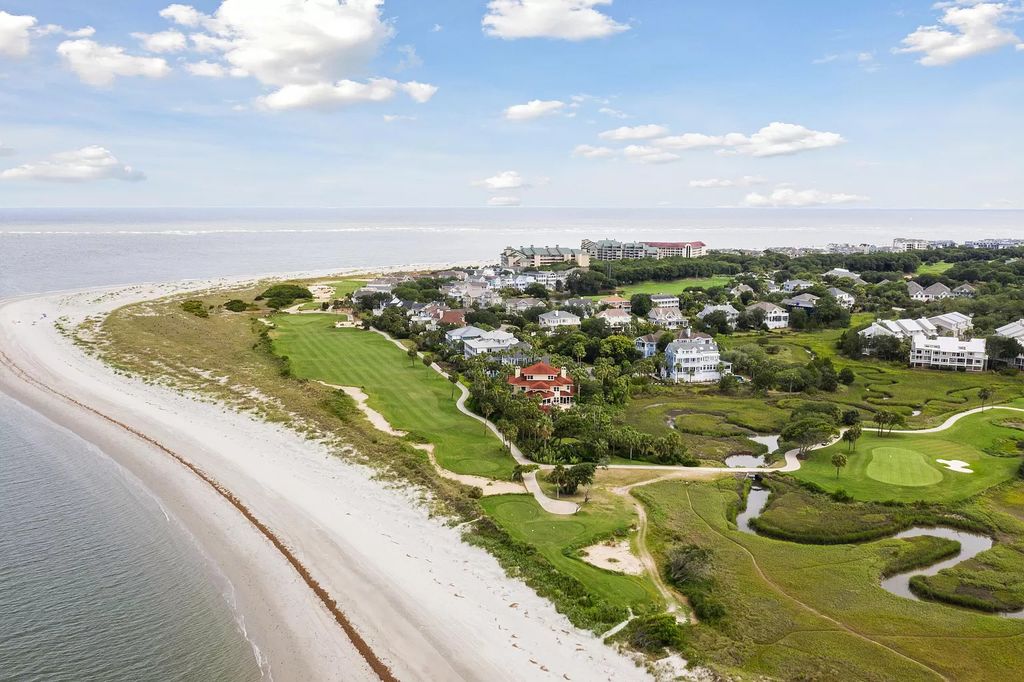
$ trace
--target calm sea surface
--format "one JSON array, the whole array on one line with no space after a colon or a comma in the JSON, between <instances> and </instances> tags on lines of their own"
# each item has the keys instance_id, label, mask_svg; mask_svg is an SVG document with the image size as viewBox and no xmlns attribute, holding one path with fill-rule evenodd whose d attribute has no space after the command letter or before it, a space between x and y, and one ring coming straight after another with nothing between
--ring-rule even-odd
<instances>
[{"instance_id":1,"label":"calm sea surface","mask_svg":"<svg viewBox=\"0 0 1024 682\"><path fill-rule=\"evenodd\" d=\"M558 244L578 247L581 238L701 240L713 247L756 247L853 242L889 243L893 237L951 238L1024 237L1024 211L690 210L589 211L570 209L430 210L30 210L0 209L0 297L83 287L285 271L493 259L504 245ZM237 626L224 585L183 529L167 518L156 501L91 446L0 395L0 680L247 680L260 678L253 651Z\"/></svg>"}]
</instances>

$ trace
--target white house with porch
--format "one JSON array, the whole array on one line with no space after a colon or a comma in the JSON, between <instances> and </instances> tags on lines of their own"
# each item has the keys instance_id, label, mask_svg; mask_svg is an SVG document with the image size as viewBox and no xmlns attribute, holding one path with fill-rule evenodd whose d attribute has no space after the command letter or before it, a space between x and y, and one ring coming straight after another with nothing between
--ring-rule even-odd
<instances>
[{"instance_id":1,"label":"white house with porch","mask_svg":"<svg viewBox=\"0 0 1024 682\"><path fill-rule=\"evenodd\" d=\"M719 381L724 374L731 373L731 365L722 361L719 349L713 338L706 334L695 332L669 343L665 350L665 365L662 371L663 378L676 383L705 383Z\"/></svg>"}]
</instances>

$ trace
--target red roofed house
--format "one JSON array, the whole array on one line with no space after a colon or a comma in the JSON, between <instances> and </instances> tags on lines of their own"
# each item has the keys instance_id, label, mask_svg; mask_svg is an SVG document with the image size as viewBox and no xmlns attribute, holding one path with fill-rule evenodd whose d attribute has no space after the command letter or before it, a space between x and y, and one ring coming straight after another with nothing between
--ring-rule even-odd
<instances>
[{"instance_id":1,"label":"red roofed house","mask_svg":"<svg viewBox=\"0 0 1024 682\"><path fill-rule=\"evenodd\" d=\"M523 368L516 367L514 376L509 377L508 382L512 387L513 392L540 398L542 408L546 410L553 406L562 409L568 409L573 403L575 386L573 380L567 376L565 368L556 368L543 362Z\"/></svg>"},{"instance_id":2,"label":"red roofed house","mask_svg":"<svg viewBox=\"0 0 1024 682\"><path fill-rule=\"evenodd\" d=\"M465 326L465 321L466 309L456 309L443 312L439 320L439 324L450 324L458 326Z\"/></svg>"}]
</instances>

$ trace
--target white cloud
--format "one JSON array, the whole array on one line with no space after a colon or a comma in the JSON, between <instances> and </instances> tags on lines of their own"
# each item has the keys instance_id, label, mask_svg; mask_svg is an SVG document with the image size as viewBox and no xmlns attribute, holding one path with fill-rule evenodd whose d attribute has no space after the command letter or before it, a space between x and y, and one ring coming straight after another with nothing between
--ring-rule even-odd
<instances>
[{"instance_id":1,"label":"white cloud","mask_svg":"<svg viewBox=\"0 0 1024 682\"><path fill-rule=\"evenodd\" d=\"M200 12L193 7L181 4L172 4L160 11L159 15L164 18L180 25L193 28L201 25L206 17Z\"/></svg>"},{"instance_id":2,"label":"white cloud","mask_svg":"<svg viewBox=\"0 0 1024 682\"><path fill-rule=\"evenodd\" d=\"M435 33L443 31L443 27L441 24L435 23L431 29L431 32Z\"/></svg>"},{"instance_id":3,"label":"white cloud","mask_svg":"<svg viewBox=\"0 0 1024 682\"><path fill-rule=\"evenodd\" d=\"M419 56L414 45L402 45L397 48L398 52L403 55L397 66L397 70L403 70L417 68L423 65L423 61Z\"/></svg>"},{"instance_id":4,"label":"white cloud","mask_svg":"<svg viewBox=\"0 0 1024 682\"><path fill-rule=\"evenodd\" d=\"M534 99L524 104L513 105L504 110L504 116L506 120L515 121L530 120L555 114L564 109L565 103L558 100L538 100Z\"/></svg>"},{"instance_id":5,"label":"white cloud","mask_svg":"<svg viewBox=\"0 0 1024 682\"><path fill-rule=\"evenodd\" d=\"M491 177L472 182L471 185L493 190L502 190L519 189L528 187L525 180L517 171L510 170L501 172Z\"/></svg>"},{"instance_id":6,"label":"white cloud","mask_svg":"<svg viewBox=\"0 0 1024 682\"><path fill-rule=\"evenodd\" d=\"M222 78L228 75L227 69L221 64L204 60L199 62L185 64L185 68L190 74L201 77L218 78Z\"/></svg>"},{"instance_id":7,"label":"white cloud","mask_svg":"<svg viewBox=\"0 0 1024 682\"><path fill-rule=\"evenodd\" d=\"M1024 44L1016 34L1004 25L1012 20L1021 11L1021 7L1012 3L974 2L938 3L935 8L944 10L937 25L921 26L902 40L902 47L893 49L897 53L922 54L917 63L927 66L942 66L1007 46L1014 45L1020 50Z\"/></svg>"},{"instance_id":8,"label":"white cloud","mask_svg":"<svg viewBox=\"0 0 1024 682\"><path fill-rule=\"evenodd\" d=\"M682 157L678 155L659 148L643 145L629 145L623 151L624 156L633 161L646 164L662 164L674 162Z\"/></svg>"},{"instance_id":9,"label":"white cloud","mask_svg":"<svg viewBox=\"0 0 1024 682\"><path fill-rule=\"evenodd\" d=\"M102 45L91 40L74 40L61 42L56 50L84 83L99 87L110 86L117 77L138 76L150 78L161 78L169 74L171 70L166 61L162 58L134 56L126 53L122 47Z\"/></svg>"},{"instance_id":10,"label":"white cloud","mask_svg":"<svg viewBox=\"0 0 1024 682\"><path fill-rule=\"evenodd\" d=\"M132 37L138 40L142 45L144 49L150 52L159 53L177 52L184 50L187 46L186 36L182 33L176 30L169 30L161 32L148 34L146 33L131 33Z\"/></svg>"},{"instance_id":11,"label":"white cloud","mask_svg":"<svg viewBox=\"0 0 1024 682\"><path fill-rule=\"evenodd\" d=\"M601 107L598 111L602 114L606 115L613 118L621 119L625 119L630 118L629 114L609 107Z\"/></svg>"},{"instance_id":12,"label":"white cloud","mask_svg":"<svg viewBox=\"0 0 1024 682\"><path fill-rule=\"evenodd\" d=\"M830 193L812 189L804 190L799 190L789 187L779 187L767 194L751 193L744 198L744 204L749 207L801 207L848 204L868 201L870 199L864 196L844 193Z\"/></svg>"},{"instance_id":13,"label":"white cloud","mask_svg":"<svg viewBox=\"0 0 1024 682\"><path fill-rule=\"evenodd\" d=\"M666 135L668 129L664 126L652 124L629 127L625 126L610 130L605 131L599 134L600 139L617 141L636 140L642 140L654 138Z\"/></svg>"},{"instance_id":14,"label":"white cloud","mask_svg":"<svg viewBox=\"0 0 1024 682\"><path fill-rule=\"evenodd\" d=\"M587 145L588 144L580 144L572 151L572 156L591 159L600 159L613 157L617 152L613 149L608 147Z\"/></svg>"},{"instance_id":15,"label":"white cloud","mask_svg":"<svg viewBox=\"0 0 1024 682\"><path fill-rule=\"evenodd\" d=\"M129 166L123 164L108 150L100 146L89 146L78 150L56 154L46 160L23 165L0 172L0 180L37 180L61 182L82 182L107 179L114 179L126 181L140 181L145 179L145 175Z\"/></svg>"},{"instance_id":16,"label":"white cloud","mask_svg":"<svg viewBox=\"0 0 1024 682\"><path fill-rule=\"evenodd\" d=\"M25 57L29 53L31 39L30 32L37 22L36 17L25 15L13 15L0 10L0 55L16 58Z\"/></svg>"},{"instance_id":17,"label":"white cloud","mask_svg":"<svg viewBox=\"0 0 1024 682\"><path fill-rule=\"evenodd\" d=\"M522 199L517 196L495 196L488 199L487 206L504 207L509 207L520 206L522 203Z\"/></svg>"},{"instance_id":18,"label":"white cloud","mask_svg":"<svg viewBox=\"0 0 1024 682\"><path fill-rule=\"evenodd\" d=\"M794 154L806 151L837 146L845 142L844 138L837 133L812 130L800 125L778 122L773 122L750 136L739 133L730 133L723 135L707 135L694 133L658 138L653 143L666 149L683 150L703 148L718 148L720 154L735 154L759 157L767 157Z\"/></svg>"},{"instance_id":19,"label":"white cloud","mask_svg":"<svg viewBox=\"0 0 1024 682\"><path fill-rule=\"evenodd\" d=\"M413 121L417 120L415 116L405 115L386 114L382 117L385 122L390 123L404 121Z\"/></svg>"},{"instance_id":20,"label":"white cloud","mask_svg":"<svg viewBox=\"0 0 1024 682\"><path fill-rule=\"evenodd\" d=\"M554 38L574 41L611 36L629 30L630 26L618 22L594 8L612 4L612 0L491 0L482 22L486 34L505 39L534 38Z\"/></svg>"},{"instance_id":21,"label":"white cloud","mask_svg":"<svg viewBox=\"0 0 1024 682\"><path fill-rule=\"evenodd\" d=\"M714 178L701 179L691 180L688 185L692 188L709 189L722 188L745 187L762 184L768 181L760 176L747 175L736 179Z\"/></svg>"},{"instance_id":22,"label":"white cloud","mask_svg":"<svg viewBox=\"0 0 1024 682\"><path fill-rule=\"evenodd\" d=\"M259 99L258 103L264 108L274 110L286 110L302 108L336 108L359 103L389 101L399 92L403 92L416 102L423 103L429 100L437 90L435 86L414 82L400 83L392 79L384 78L372 78L365 82L360 82L346 79L333 83L294 84L285 86Z\"/></svg>"}]
</instances>

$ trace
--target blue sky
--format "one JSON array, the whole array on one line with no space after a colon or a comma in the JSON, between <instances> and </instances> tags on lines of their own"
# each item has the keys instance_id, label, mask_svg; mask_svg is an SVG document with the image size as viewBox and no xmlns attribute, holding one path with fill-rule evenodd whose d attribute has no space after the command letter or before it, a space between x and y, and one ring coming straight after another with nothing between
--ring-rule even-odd
<instances>
[{"instance_id":1,"label":"blue sky","mask_svg":"<svg viewBox=\"0 0 1024 682\"><path fill-rule=\"evenodd\" d=\"M170 2L0 0L0 206L678 206L840 206L882 208L1024 208L1024 44L1024 5L1014 2L866 2L626 0L211 0L171 6Z\"/></svg>"}]
</instances>

